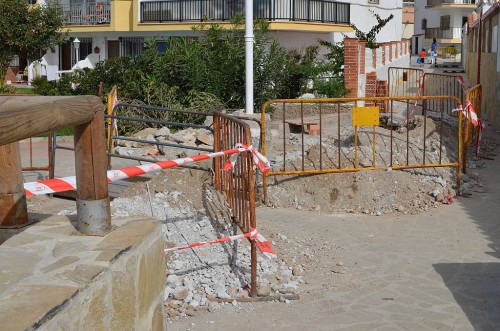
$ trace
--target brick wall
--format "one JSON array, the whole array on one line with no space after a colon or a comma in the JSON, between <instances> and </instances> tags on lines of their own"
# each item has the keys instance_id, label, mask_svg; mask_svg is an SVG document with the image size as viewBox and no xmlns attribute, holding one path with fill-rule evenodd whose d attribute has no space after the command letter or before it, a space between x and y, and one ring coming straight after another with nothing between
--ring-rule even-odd
<instances>
[{"instance_id":1,"label":"brick wall","mask_svg":"<svg viewBox=\"0 0 500 331\"><path fill-rule=\"evenodd\" d=\"M356 38L344 38L344 45L345 52L344 65L345 86L350 92L346 97L360 97L364 96L368 97L383 96L387 96L387 82L383 80L378 80L376 73L371 71L384 70L384 67L401 58L408 55L409 49L409 41L397 41L381 43L379 48L375 49L370 49L366 48L366 42L357 40ZM382 104L381 111L387 111L387 107Z\"/></svg>"},{"instance_id":2,"label":"brick wall","mask_svg":"<svg viewBox=\"0 0 500 331\"><path fill-rule=\"evenodd\" d=\"M388 96L388 86L387 81L383 80L377 80L376 85L376 96L379 97L383 97ZM377 101L376 104L379 108L381 112L386 113L384 112L389 112L386 101Z\"/></svg>"},{"instance_id":3,"label":"brick wall","mask_svg":"<svg viewBox=\"0 0 500 331\"><path fill-rule=\"evenodd\" d=\"M365 75L365 50L366 42L357 40L356 38L344 38L344 69L345 87L350 91L347 95L347 97L358 97L358 89L359 75Z\"/></svg>"}]
</instances>

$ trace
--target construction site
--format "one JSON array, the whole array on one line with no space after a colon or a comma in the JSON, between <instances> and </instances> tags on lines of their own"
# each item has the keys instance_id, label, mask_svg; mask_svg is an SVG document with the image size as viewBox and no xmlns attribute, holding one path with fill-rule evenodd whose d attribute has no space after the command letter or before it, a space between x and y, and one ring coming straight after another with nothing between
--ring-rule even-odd
<instances>
[{"instance_id":1,"label":"construction site","mask_svg":"<svg viewBox=\"0 0 500 331\"><path fill-rule=\"evenodd\" d=\"M500 229L498 222L500 209L499 130L481 117L481 85L468 86L457 75L426 73L416 68L389 68L387 95L331 99L269 100L258 115L235 111L205 113L125 103L110 104L107 110L97 96L52 97L32 96L0 96L0 320L4 330L358 330L497 330L500 326ZM40 134L68 127L74 128L74 137L31 138ZM179 115L189 115L191 122L178 122ZM123 134L125 126L137 128L133 133Z\"/></svg>"}]
</instances>

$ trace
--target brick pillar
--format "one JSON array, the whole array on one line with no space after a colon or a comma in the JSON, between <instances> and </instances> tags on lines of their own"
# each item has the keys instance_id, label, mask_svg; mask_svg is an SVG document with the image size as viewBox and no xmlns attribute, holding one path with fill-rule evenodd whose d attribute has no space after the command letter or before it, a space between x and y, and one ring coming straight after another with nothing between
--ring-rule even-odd
<instances>
[{"instance_id":1,"label":"brick pillar","mask_svg":"<svg viewBox=\"0 0 500 331\"><path fill-rule=\"evenodd\" d=\"M379 97L384 97L388 96L388 85L386 80L377 80L376 83L376 96ZM379 108L382 113L389 112L387 102L383 101L379 101L375 103Z\"/></svg>"},{"instance_id":2,"label":"brick pillar","mask_svg":"<svg viewBox=\"0 0 500 331\"><path fill-rule=\"evenodd\" d=\"M365 96L368 97L376 97L377 95L377 76L376 72L371 72L366 74L366 83ZM370 101L368 101L364 104L367 106L374 106L376 102Z\"/></svg>"},{"instance_id":3,"label":"brick pillar","mask_svg":"<svg viewBox=\"0 0 500 331\"><path fill-rule=\"evenodd\" d=\"M344 70L345 88L351 91L347 95L347 97L358 97L358 89L359 75L365 75L365 52L366 42L357 40L356 38L344 38Z\"/></svg>"},{"instance_id":4,"label":"brick pillar","mask_svg":"<svg viewBox=\"0 0 500 331\"><path fill-rule=\"evenodd\" d=\"M390 43L387 43L388 48L389 46L389 52L388 50L389 56L388 55L389 63L391 63L393 61L392 54L393 56L392 45L393 47L392 43L388 42Z\"/></svg>"}]
</instances>

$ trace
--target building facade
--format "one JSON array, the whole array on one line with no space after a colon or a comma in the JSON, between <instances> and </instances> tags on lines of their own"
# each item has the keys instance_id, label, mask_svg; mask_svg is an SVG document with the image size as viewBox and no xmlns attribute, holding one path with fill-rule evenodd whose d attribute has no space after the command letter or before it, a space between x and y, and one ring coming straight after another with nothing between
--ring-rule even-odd
<instances>
[{"instance_id":1,"label":"building facade","mask_svg":"<svg viewBox=\"0 0 500 331\"><path fill-rule=\"evenodd\" d=\"M402 38L405 39L409 39L413 36L414 30L414 1L404 1L403 3L402 14Z\"/></svg>"},{"instance_id":2,"label":"building facade","mask_svg":"<svg viewBox=\"0 0 500 331\"><path fill-rule=\"evenodd\" d=\"M436 38L439 46L454 46L460 53L461 47L463 26L467 23L467 18L470 13L475 10L477 0L420 0L415 2L415 13L414 36L412 42L414 54L418 54L419 50L423 48L429 49L433 39Z\"/></svg>"},{"instance_id":3,"label":"building facade","mask_svg":"<svg viewBox=\"0 0 500 331\"><path fill-rule=\"evenodd\" d=\"M63 8L63 13L67 18L68 39L65 44L46 53L41 62L48 79L56 79L58 73L70 70L78 63L80 67L90 67L105 59L140 54L143 50L145 38L154 37L158 39L157 46L160 51L167 46L165 40L170 37L195 37L199 34L191 28L207 21L216 21L225 26L230 26L230 19L237 15L244 15L245 0L72 0L59 0ZM381 42L401 40L402 28L402 0L354 0L350 1L316 0L254 0L254 17L270 21L270 33L278 39L282 45L290 49L301 49L317 43L318 39L334 42L343 40L344 36L354 36L350 23L354 23L360 30L367 31L377 23L373 13L385 18L392 14L396 17L377 35L377 41ZM79 42L79 47L74 43L76 37ZM39 0L42 5L46 0Z\"/></svg>"},{"instance_id":4,"label":"building facade","mask_svg":"<svg viewBox=\"0 0 500 331\"><path fill-rule=\"evenodd\" d=\"M472 85L481 84L482 90L482 102L481 116L493 123L500 126L500 18L500 1L492 1L480 4L474 15L470 15L469 24L467 31L467 47L466 66L465 66L467 77Z\"/></svg>"}]
</instances>

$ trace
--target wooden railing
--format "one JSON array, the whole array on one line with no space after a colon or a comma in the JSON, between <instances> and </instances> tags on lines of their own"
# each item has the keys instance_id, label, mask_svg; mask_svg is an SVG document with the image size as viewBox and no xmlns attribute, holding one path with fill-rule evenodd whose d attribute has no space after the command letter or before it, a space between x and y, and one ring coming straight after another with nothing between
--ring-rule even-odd
<instances>
[{"instance_id":1,"label":"wooden railing","mask_svg":"<svg viewBox=\"0 0 500 331\"><path fill-rule=\"evenodd\" d=\"M104 108L99 98L94 96L56 97L5 96L0 99L0 226L19 226L28 222L26 199L24 191L19 146L18 141L46 132L69 127L74 127L75 154L77 195L77 229L85 234L102 235L111 229L111 223L106 168L106 148L104 130Z\"/></svg>"}]
</instances>

